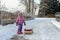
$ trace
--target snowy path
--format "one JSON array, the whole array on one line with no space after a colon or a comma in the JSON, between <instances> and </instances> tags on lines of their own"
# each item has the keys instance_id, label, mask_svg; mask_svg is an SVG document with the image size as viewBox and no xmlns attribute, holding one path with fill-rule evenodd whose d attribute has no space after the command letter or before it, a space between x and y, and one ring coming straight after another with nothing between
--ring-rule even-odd
<instances>
[{"instance_id":1,"label":"snowy path","mask_svg":"<svg viewBox=\"0 0 60 40\"><path fill-rule=\"evenodd\" d=\"M27 35L23 36L27 39L32 40L60 40L60 32L55 25L54 25L50 22L55 19L43 18L45 19L40 18L42 19L38 19L27 21L26 20L27 26L26 24L27 28L31 28L32 26L33 30L33 34L31 35ZM11 36L12 38L12 35L16 34L17 28L15 25L16 24L10 24L12 25L8 25L4 27L1 27L0 30L0 39L3 40L8 40ZM25 29L25 26L24 27Z\"/></svg>"},{"instance_id":2,"label":"snowy path","mask_svg":"<svg viewBox=\"0 0 60 40\"><path fill-rule=\"evenodd\" d=\"M34 33L33 34L29 36L28 34L27 37L28 38L31 40L60 40L60 33L58 29L57 30L56 26L51 23L51 20L50 20L46 19L48 20L39 20L39 22L35 25L33 26L34 30Z\"/></svg>"}]
</instances>

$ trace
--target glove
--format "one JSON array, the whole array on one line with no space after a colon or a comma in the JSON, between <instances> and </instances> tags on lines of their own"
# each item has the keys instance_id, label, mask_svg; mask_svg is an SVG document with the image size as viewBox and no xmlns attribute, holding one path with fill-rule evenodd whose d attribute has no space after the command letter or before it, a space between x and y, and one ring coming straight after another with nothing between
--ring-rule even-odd
<instances>
[{"instance_id":1,"label":"glove","mask_svg":"<svg viewBox=\"0 0 60 40\"><path fill-rule=\"evenodd\" d=\"M18 24L18 22L16 22L16 27Z\"/></svg>"},{"instance_id":2,"label":"glove","mask_svg":"<svg viewBox=\"0 0 60 40\"><path fill-rule=\"evenodd\" d=\"M24 24L25 25L26 25L25 21Z\"/></svg>"}]
</instances>

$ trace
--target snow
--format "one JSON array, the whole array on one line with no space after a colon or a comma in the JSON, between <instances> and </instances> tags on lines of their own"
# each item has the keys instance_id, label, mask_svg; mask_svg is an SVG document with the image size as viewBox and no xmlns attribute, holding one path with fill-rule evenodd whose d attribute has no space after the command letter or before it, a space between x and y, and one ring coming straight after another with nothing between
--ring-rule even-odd
<instances>
[{"instance_id":1,"label":"snow","mask_svg":"<svg viewBox=\"0 0 60 40\"><path fill-rule=\"evenodd\" d=\"M55 18L35 18L35 19L27 21L26 22L26 26L23 26L23 30L25 28L33 28L33 34L29 35L24 35L25 38L31 40L60 40L60 33L58 29L56 29L56 26L51 23L53 22L50 22L55 20ZM1 26L0 24L0 40L7 40L13 36L11 35L15 35L17 31L18 28L15 23L14 24L10 24L6 26Z\"/></svg>"},{"instance_id":2,"label":"snow","mask_svg":"<svg viewBox=\"0 0 60 40\"><path fill-rule=\"evenodd\" d=\"M0 28L0 40L5 40L9 39L12 35L16 33L17 29L18 28L14 26L15 24L14 25L10 24L12 25L2 26Z\"/></svg>"},{"instance_id":3,"label":"snow","mask_svg":"<svg viewBox=\"0 0 60 40\"><path fill-rule=\"evenodd\" d=\"M54 21L50 21L57 27L60 28L60 22L59 22L55 20Z\"/></svg>"}]
</instances>

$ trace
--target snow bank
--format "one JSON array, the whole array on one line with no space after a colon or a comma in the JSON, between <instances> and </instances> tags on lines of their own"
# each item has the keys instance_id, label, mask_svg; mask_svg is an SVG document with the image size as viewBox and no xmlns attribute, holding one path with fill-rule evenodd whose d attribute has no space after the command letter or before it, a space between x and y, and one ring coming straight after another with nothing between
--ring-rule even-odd
<instances>
[{"instance_id":1,"label":"snow bank","mask_svg":"<svg viewBox=\"0 0 60 40\"><path fill-rule=\"evenodd\" d=\"M41 20L48 21L56 20L55 19L55 18L35 18L36 19L40 20L39 19Z\"/></svg>"},{"instance_id":2,"label":"snow bank","mask_svg":"<svg viewBox=\"0 0 60 40\"><path fill-rule=\"evenodd\" d=\"M50 21L57 27L60 28L60 22L57 22L55 19L54 21Z\"/></svg>"}]
</instances>

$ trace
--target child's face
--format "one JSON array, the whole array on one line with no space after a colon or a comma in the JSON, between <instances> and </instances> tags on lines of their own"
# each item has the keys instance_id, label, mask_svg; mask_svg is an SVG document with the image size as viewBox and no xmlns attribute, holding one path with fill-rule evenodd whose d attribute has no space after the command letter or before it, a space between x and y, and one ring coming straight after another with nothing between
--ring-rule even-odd
<instances>
[{"instance_id":1,"label":"child's face","mask_svg":"<svg viewBox=\"0 0 60 40\"><path fill-rule=\"evenodd\" d=\"M21 17L22 15L22 13L20 13L17 15Z\"/></svg>"}]
</instances>

